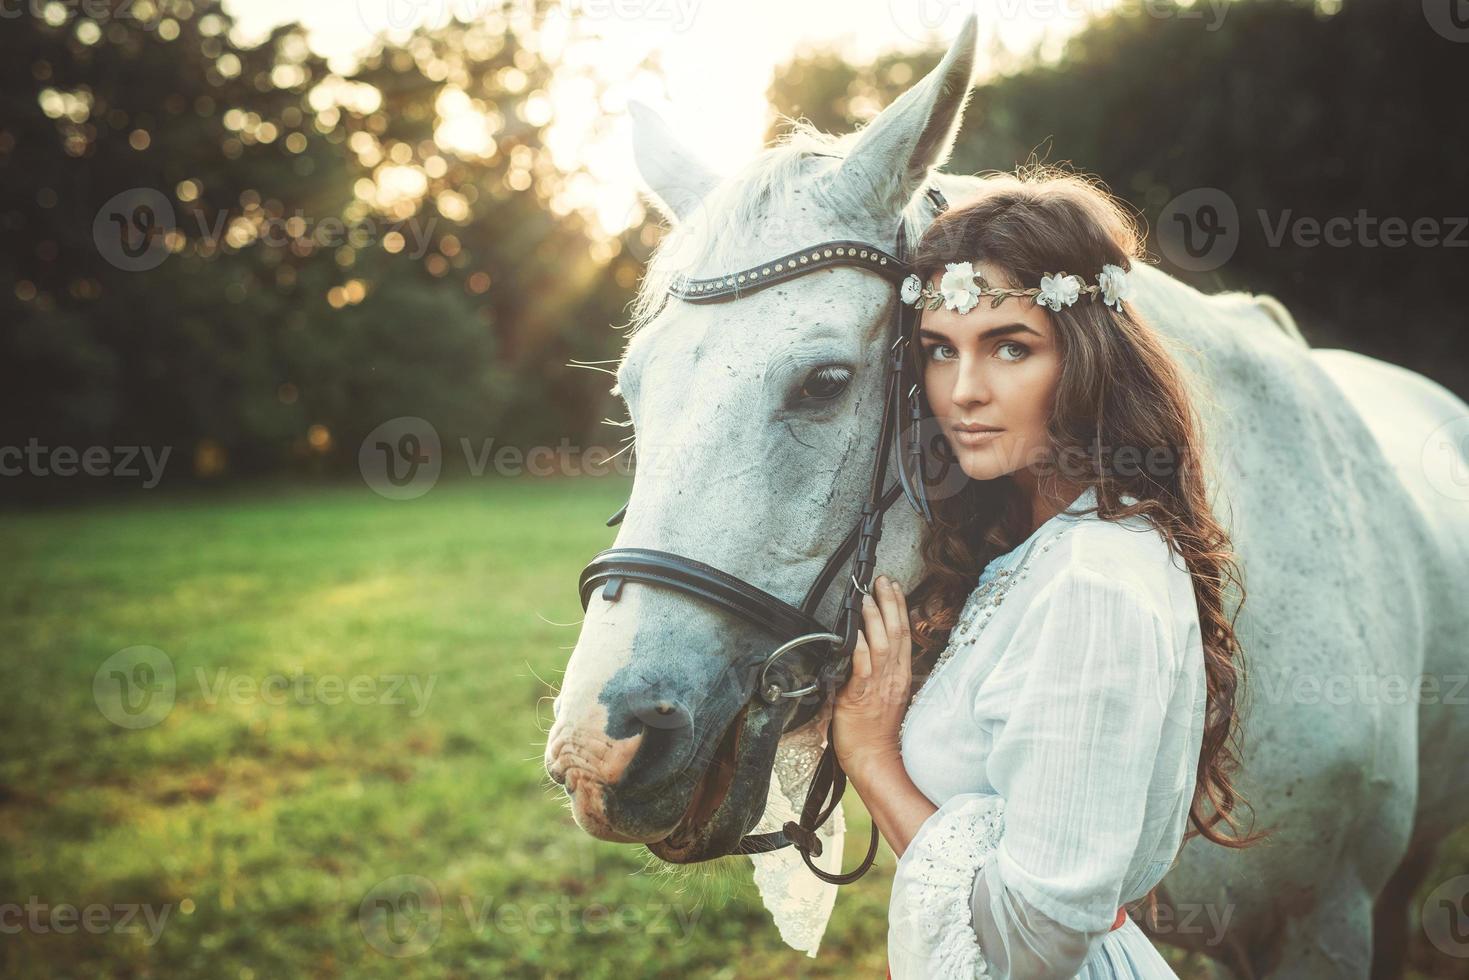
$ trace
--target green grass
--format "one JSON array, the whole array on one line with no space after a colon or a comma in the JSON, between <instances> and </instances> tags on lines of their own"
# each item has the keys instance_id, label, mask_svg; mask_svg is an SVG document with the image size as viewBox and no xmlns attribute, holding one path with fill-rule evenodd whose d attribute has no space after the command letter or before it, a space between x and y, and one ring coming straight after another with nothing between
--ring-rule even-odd
<instances>
[{"instance_id":1,"label":"green grass","mask_svg":"<svg viewBox=\"0 0 1469 980\"><path fill-rule=\"evenodd\" d=\"M169 913L153 943L138 917L125 932L115 911L92 929L23 928L0 939L0 969L8 976L267 978L287 976L883 976L892 854L884 848L876 872L843 891L818 960L785 948L759 902L743 857L667 874L642 848L594 842L575 827L540 762L551 693L577 634L576 571L614 535L602 522L626 497L626 483L610 480L448 482L416 501L388 502L360 486L134 502L0 514L6 573L0 581L7 699L0 778L0 902L147 907ZM163 651L175 671L173 708L151 727L125 729L103 715L118 703L94 695L94 679L109 656L139 645ZM363 907L407 892L420 903L399 945ZM866 843L868 821L849 793L848 867ZM269 678L298 679L304 696L270 700L254 692ZM355 678L359 695L332 705L312 683ZM1182 976L1199 974L1166 949Z\"/></svg>"},{"instance_id":2,"label":"green grass","mask_svg":"<svg viewBox=\"0 0 1469 980\"><path fill-rule=\"evenodd\" d=\"M584 976L882 972L887 880L880 873L844 895L819 965L782 946L749 882L749 861L737 858L670 875L652 866L643 848L598 843L577 830L540 763L551 693L577 634L576 571L614 535L602 522L626 497L627 484L611 479L576 483L533 480L449 483L414 501L393 502L354 487L212 499L166 499L0 515L7 570L0 592L6 631L2 659L10 682L0 784L0 901L169 908L156 944L135 918L132 931L27 929L0 939L0 967L7 976L350 976L542 974ZM141 644L164 652L176 670L174 707L154 726L130 730L109 722L94 697L93 678L107 657ZM399 947L372 931L387 957L368 941L358 910L376 884L402 874L428 880L439 899L416 881L425 903L419 922L440 923L436 941ZM359 695L335 704L310 701L308 680L361 678ZM260 685L270 678L301 678L303 696Z\"/></svg>"}]
</instances>

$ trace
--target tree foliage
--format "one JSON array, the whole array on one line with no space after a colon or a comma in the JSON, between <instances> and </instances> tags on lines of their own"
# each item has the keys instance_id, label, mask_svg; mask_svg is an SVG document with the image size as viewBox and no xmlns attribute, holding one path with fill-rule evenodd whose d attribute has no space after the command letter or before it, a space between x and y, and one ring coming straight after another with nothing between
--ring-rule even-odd
<instances>
[{"instance_id":1,"label":"tree foliage","mask_svg":"<svg viewBox=\"0 0 1469 980\"><path fill-rule=\"evenodd\" d=\"M97 5L6 20L0 44L0 277L0 359L4 372L4 444L169 445L203 474L351 466L362 435L393 416L428 418L445 437L551 439L589 429L598 389L562 366L569 356L610 357L613 320L637 268L619 240L598 243L584 213L548 206L573 175L556 169L545 146L545 90L557 65L541 53L535 23L513 25L490 16L425 32L369 56L351 79L334 75L292 24L251 48L233 40L230 19L214 0L173 0L159 4L116 4L114 17L96 19ZM471 139L435 138L452 115Z\"/></svg>"}]
</instances>

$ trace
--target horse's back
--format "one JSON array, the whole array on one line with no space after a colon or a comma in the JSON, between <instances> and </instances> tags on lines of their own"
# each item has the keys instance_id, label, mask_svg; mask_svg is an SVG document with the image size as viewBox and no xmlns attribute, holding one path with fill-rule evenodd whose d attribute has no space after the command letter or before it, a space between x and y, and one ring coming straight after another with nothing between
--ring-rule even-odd
<instances>
[{"instance_id":1,"label":"horse's back","mask_svg":"<svg viewBox=\"0 0 1469 980\"><path fill-rule=\"evenodd\" d=\"M1349 350L1313 349L1312 356L1356 410L1427 523L1435 530L1440 545L1451 552L1460 569L1469 557L1469 405L1448 390L1418 373Z\"/></svg>"},{"instance_id":2,"label":"horse's back","mask_svg":"<svg viewBox=\"0 0 1469 980\"><path fill-rule=\"evenodd\" d=\"M1382 447L1373 410L1350 401L1277 301L1241 293L1206 296L1152 268L1139 270L1137 306L1173 350L1189 381L1210 461L1211 503L1232 537L1248 592L1236 625L1247 668L1241 698L1243 766L1238 781L1260 824L1279 831L1269 844L1232 853L1216 847L1193 852L1171 879L1183 894L1206 895L1222 881L1257 937L1271 934L1280 918L1306 915L1315 896L1339 887L1323 882L1323 854L1352 866L1338 872L1375 894L1399 864L1415 827L1421 741L1418 706L1355 693L1382 677L1413 677L1423 670L1433 624L1441 620L1440 599L1429 586L1441 559L1424 560L1423 550L1435 548L1431 526L1400 478Z\"/></svg>"},{"instance_id":3,"label":"horse's back","mask_svg":"<svg viewBox=\"0 0 1469 980\"><path fill-rule=\"evenodd\" d=\"M1324 349L1311 354L1355 408L1395 472L1418 517L1417 527L1403 529L1423 564L1417 586L1423 590L1424 646L1421 676L1409 678L1408 695L1419 701L1420 782L1415 837L1421 841L1434 841L1469 819L1469 780L1462 779L1462 762L1446 748L1469 741L1469 620L1469 605L1463 602L1464 581L1469 581L1469 405L1441 386L1412 371L1349 351ZM1410 589L1406 583L1394 592L1405 596Z\"/></svg>"}]
</instances>

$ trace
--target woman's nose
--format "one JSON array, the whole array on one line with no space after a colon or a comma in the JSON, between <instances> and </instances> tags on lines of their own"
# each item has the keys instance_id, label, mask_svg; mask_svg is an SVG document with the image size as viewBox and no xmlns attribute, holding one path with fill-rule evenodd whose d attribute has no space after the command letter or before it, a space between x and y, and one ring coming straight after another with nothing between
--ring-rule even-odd
<instances>
[{"instance_id":1,"label":"woman's nose","mask_svg":"<svg viewBox=\"0 0 1469 980\"><path fill-rule=\"evenodd\" d=\"M990 400L990 392L981 367L977 363L961 361L951 394L952 401L957 405L966 405L978 402L984 403Z\"/></svg>"}]
</instances>

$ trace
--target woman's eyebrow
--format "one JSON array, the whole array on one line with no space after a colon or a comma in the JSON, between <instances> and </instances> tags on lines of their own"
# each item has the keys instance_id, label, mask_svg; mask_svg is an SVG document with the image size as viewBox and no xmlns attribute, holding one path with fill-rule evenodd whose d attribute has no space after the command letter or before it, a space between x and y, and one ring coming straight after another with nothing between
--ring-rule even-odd
<instances>
[{"instance_id":1,"label":"woman's eyebrow","mask_svg":"<svg viewBox=\"0 0 1469 980\"><path fill-rule=\"evenodd\" d=\"M1016 333L1024 332L1033 334L1044 339L1043 335L1023 323L1017 322L1000 326L994 327L984 331L976 338L981 342L994 337ZM919 338L944 342L949 342L950 338L943 334L927 328L919 328Z\"/></svg>"}]
</instances>

